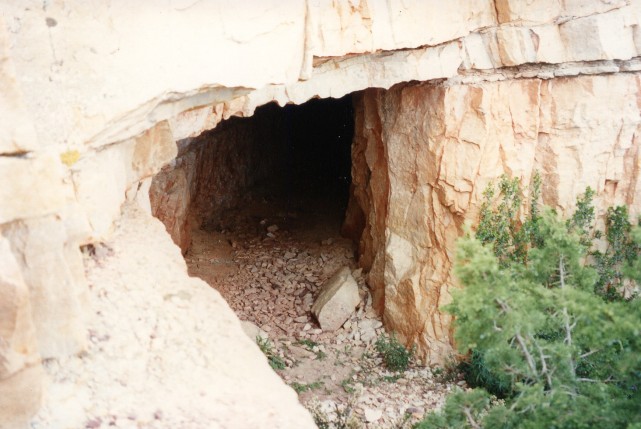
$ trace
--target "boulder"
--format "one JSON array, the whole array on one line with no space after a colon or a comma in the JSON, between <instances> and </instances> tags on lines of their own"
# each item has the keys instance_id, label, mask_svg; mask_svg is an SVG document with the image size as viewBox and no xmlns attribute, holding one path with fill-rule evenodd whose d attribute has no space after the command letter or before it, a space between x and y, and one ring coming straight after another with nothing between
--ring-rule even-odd
<instances>
[{"instance_id":1,"label":"boulder","mask_svg":"<svg viewBox=\"0 0 641 429\"><path fill-rule=\"evenodd\" d=\"M322 329L328 331L336 330L342 326L352 313L360 301L357 284L348 267L344 267L339 270L328 280L322 285L320 293L312 307L312 312L318 321Z\"/></svg>"}]
</instances>

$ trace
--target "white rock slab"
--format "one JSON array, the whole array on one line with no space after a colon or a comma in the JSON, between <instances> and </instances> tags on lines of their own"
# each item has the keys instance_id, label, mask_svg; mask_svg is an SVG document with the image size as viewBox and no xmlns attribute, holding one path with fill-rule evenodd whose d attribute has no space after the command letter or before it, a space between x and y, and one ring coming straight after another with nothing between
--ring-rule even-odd
<instances>
[{"instance_id":1,"label":"white rock slab","mask_svg":"<svg viewBox=\"0 0 641 429\"><path fill-rule=\"evenodd\" d=\"M328 280L322 285L320 293L312 307L312 312L318 321L322 329L328 331L336 330L342 326L352 313L360 301L357 284L348 267L344 267L339 270Z\"/></svg>"}]
</instances>

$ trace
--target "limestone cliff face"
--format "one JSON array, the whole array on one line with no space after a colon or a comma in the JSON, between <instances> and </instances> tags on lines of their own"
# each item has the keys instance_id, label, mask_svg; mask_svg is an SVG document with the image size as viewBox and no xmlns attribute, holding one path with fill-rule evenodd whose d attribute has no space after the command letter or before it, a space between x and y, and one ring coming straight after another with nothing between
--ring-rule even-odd
<instances>
[{"instance_id":1,"label":"limestone cliff face","mask_svg":"<svg viewBox=\"0 0 641 429\"><path fill-rule=\"evenodd\" d=\"M450 290L457 285L450 272L454 260L455 244L466 222L476 225L485 187L503 174L518 178L527 186L536 170L542 175L542 201L563 213L571 213L577 197L590 185L599 195L596 201L599 216L612 204L628 204L634 216L641 210L639 137L641 114L639 108L641 75L636 73L621 74L552 79L523 79L471 84L419 84L394 86L390 91L368 90L357 101L357 122L360 126L353 147L354 198L368 219L360 241L361 264L367 269L377 308L383 312L386 326L399 332L408 343L417 342L431 363L441 363L451 352L450 318L438 309L450 300Z\"/></svg>"},{"instance_id":2,"label":"limestone cliff face","mask_svg":"<svg viewBox=\"0 0 641 429\"><path fill-rule=\"evenodd\" d=\"M368 90L357 103L358 134L354 146L354 226L366 219L361 241L362 264L368 268L375 298L388 327L421 344L423 353L436 363L451 351L448 319L437 308L448 300L453 245L463 222L476 220L480 191L503 171L529 182L534 168L544 173L544 202L566 211L587 184L597 189L601 206L626 202L638 213L638 72L641 68L641 0L484 0L480 1L398 0L333 1L266 0L261 2L213 1L128 2L116 0L26 2L15 0L0 4L0 181L0 266L0 363L0 400L0 422L25 422L37 411L42 384L40 357L54 362L87 349L87 324L92 316L85 269L79 247L110 239L126 202L138 204L150 215L149 191L152 177L177 156L176 141L197 136L230 116L247 116L264 103L301 103L313 97L336 97L367 88L387 88L409 81L426 83L397 86L388 92ZM190 184L186 169L167 182L155 197L170 200L180 214L184 198L171 196ZM128 266L131 275L144 274L148 265ZM287 387L273 381L275 397ZM186 219L170 219L180 232Z\"/></svg>"}]
</instances>

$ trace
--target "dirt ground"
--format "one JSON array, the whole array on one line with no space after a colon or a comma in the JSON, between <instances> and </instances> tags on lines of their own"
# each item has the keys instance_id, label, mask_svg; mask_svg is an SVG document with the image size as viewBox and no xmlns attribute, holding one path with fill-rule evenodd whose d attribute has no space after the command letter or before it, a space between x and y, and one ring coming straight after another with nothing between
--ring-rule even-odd
<instances>
[{"instance_id":1,"label":"dirt ground","mask_svg":"<svg viewBox=\"0 0 641 429\"><path fill-rule=\"evenodd\" d=\"M293 199L246 195L240 206L204 223L203 228L193 232L192 246L186 256L190 275L200 277L220 292L241 320L249 321L256 325L267 339L262 344L278 374L298 392L301 402L317 416L317 423L328 422L326 427L401 428L420 420L425 413L441 406L447 394L458 380L444 381L440 369L423 368L416 361L405 373L396 373L386 370L373 343L384 332L381 321L371 307L371 301L364 278L356 267L354 243L338 235L345 207L329 198L307 198L303 196ZM321 286L335 271L345 266L350 267L358 283L362 299L359 307L341 329L330 333L322 331L309 310Z\"/></svg>"}]
</instances>

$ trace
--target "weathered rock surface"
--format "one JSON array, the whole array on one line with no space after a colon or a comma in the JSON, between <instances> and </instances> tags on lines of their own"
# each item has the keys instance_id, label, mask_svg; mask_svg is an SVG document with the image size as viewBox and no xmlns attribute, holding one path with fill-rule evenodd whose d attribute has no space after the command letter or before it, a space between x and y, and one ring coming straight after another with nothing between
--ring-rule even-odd
<instances>
[{"instance_id":1,"label":"weathered rock surface","mask_svg":"<svg viewBox=\"0 0 641 429\"><path fill-rule=\"evenodd\" d=\"M199 226L206 217L213 220L223 211L231 207L233 202L242 198L249 187L267 176L267 172L278 170L284 171L283 165L286 159L286 133L282 117L275 106L266 106L251 120L236 118L222 124L216 129L197 138L180 140L178 144L182 148L176 160L155 176L152 182L150 194L153 214L163 221L174 241L185 252L190 247L190 227Z\"/></svg>"},{"instance_id":2,"label":"weathered rock surface","mask_svg":"<svg viewBox=\"0 0 641 429\"><path fill-rule=\"evenodd\" d=\"M350 316L360 301L358 286L351 273L350 267L343 267L338 271L322 285L320 292L311 308L312 312L318 321L323 330L333 331L341 327Z\"/></svg>"},{"instance_id":3,"label":"weathered rock surface","mask_svg":"<svg viewBox=\"0 0 641 429\"><path fill-rule=\"evenodd\" d=\"M23 367L39 363L39 358L35 341L35 331L32 319L31 302L28 289L23 279L18 265L9 247L9 243L5 238L0 238L0 251L2 267L0 271L1 292L0 308L4 317L0 326L0 332L4 340L1 344L3 360L0 364L0 375L4 378L11 375Z\"/></svg>"},{"instance_id":4,"label":"weathered rock surface","mask_svg":"<svg viewBox=\"0 0 641 429\"><path fill-rule=\"evenodd\" d=\"M64 209L65 203L65 198L68 188L63 181L64 177L63 167L57 156L49 152L34 156L13 156L0 158L0 170L8 185L0 187L0 225L14 220L48 215Z\"/></svg>"},{"instance_id":5,"label":"weathered rock surface","mask_svg":"<svg viewBox=\"0 0 641 429\"><path fill-rule=\"evenodd\" d=\"M351 229L361 234L361 263L368 271L376 308L384 312L385 323L409 342L416 340L432 362L442 360L451 350L449 319L437 309L448 301L453 244L463 222L476 219L480 191L503 171L528 182L535 167L544 174L544 200L561 211L570 209L577 194L588 184L598 191L600 208L615 203L628 203L636 215L639 209L638 162L638 73L641 68L641 2L637 0L497 0L440 2L435 0L335 2L263 1L259 7L236 1L211 2L171 1L171 5L113 0L26 2L4 1L0 8L0 225L29 293L25 296L12 275L12 289L20 298L3 300L2 335L13 335L15 317L27 321L23 299L29 297L38 355L56 357L82 350L88 321L84 320L86 286L78 246L110 239L126 201L136 201L150 211L148 196L151 177L176 156L175 142L198 135L232 115L252 115L256 107L273 101L301 103L312 97L335 97L371 87L388 88L400 82L445 80L442 84L397 87L388 93L369 90L356 107L358 123L354 149L355 199ZM162 216L174 240L185 248L190 240L184 233L190 221L185 199L195 197L191 163L185 162L183 171L159 186L156 201L170 205ZM23 366L11 375L0 375L0 399L19 386L39 386L37 366ZM244 174L222 174L206 183L207 195L200 203L225 204L220 192ZM26 401L16 415L27 413L32 405ZM49 307L69 304L69 313ZM137 272L146 273L150 267L141 263ZM203 172L213 160L202 159Z\"/></svg>"},{"instance_id":6,"label":"weathered rock surface","mask_svg":"<svg viewBox=\"0 0 641 429\"><path fill-rule=\"evenodd\" d=\"M177 146L167 122L160 122L156 126L137 136L115 145L109 146L80 158L70 166L71 177L74 185L75 197L91 229L86 241L105 239L111 231L114 221L119 217L121 205L127 200L127 191L139 188L142 181L154 175L177 155Z\"/></svg>"},{"instance_id":7,"label":"weathered rock surface","mask_svg":"<svg viewBox=\"0 0 641 429\"><path fill-rule=\"evenodd\" d=\"M84 349L86 342L85 317L88 307L88 292L80 249L77 242L68 236L63 222L53 217L48 217L11 223L2 234L11 242L16 259L20 261L21 271L29 290L31 313L38 344L38 350L43 358L57 358L80 352Z\"/></svg>"},{"instance_id":8,"label":"weathered rock surface","mask_svg":"<svg viewBox=\"0 0 641 429\"><path fill-rule=\"evenodd\" d=\"M461 235L464 222L477 222L483 189L505 173L528 185L535 170L541 173L543 202L563 214L572 213L577 197L589 186L597 191L597 212L602 215L608 206L626 203L635 217L640 211L639 140L641 113L637 102L640 92L641 75L635 72L621 75L587 76L549 80L529 79L470 85L401 85L388 91L368 90L357 102L357 134L353 145L355 198L368 219L360 243L361 263L369 275L375 306L383 312L386 326L400 333L408 344L416 342L431 362L441 362L451 351L450 317L439 309L450 300L449 290L456 285L450 274L455 252L455 240Z\"/></svg>"},{"instance_id":9,"label":"weathered rock surface","mask_svg":"<svg viewBox=\"0 0 641 429\"><path fill-rule=\"evenodd\" d=\"M179 246L184 254L191 244L191 227L189 215L190 202L191 202L190 188L187 178L187 174L184 168L175 168L159 173L153 180L149 195L153 215L157 218L162 221L175 244Z\"/></svg>"},{"instance_id":10,"label":"weathered rock surface","mask_svg":"<svg viewBox=\"0 0 641 429\"><path fill-rule=\"evenodd\" d=\"M31 427L47 429L110 426L120 427L197 428L315 428L310 416L298 402L295 392L286 386L270 368L257 346L244 334L237 318L219 294L200 279L188 277L185 263L160 222L130 203L125 210L107 250L85 256L92 301L92 317L88 323L89 343L84 354L46 361L45 367L49 380L43 407L31 423ZM149 267L148 271L140 271L141 266Z\"/></svg>"},{"instance_id":11,"label":"weathered rock surface","mask_svg":"<svg viewBox=\"0 0 641 429\"><path fill-rule=\"evenodd\" d=\"M8 240L0 236L0 316L0 357L0 380L7 380L0 384L0 428L9 428L13 426L25 425L31 416L37 409L40 403L42 386L40 356L38 352L36 332L32 318L31 300L29 294L29 290L23 279L19 266L10 249Z\"/></svg>"}]
</instances>

